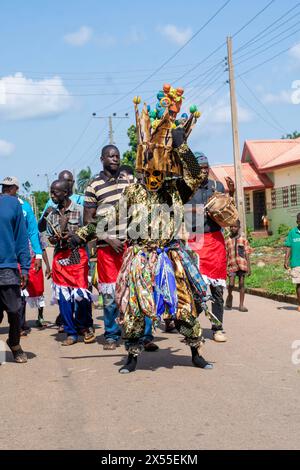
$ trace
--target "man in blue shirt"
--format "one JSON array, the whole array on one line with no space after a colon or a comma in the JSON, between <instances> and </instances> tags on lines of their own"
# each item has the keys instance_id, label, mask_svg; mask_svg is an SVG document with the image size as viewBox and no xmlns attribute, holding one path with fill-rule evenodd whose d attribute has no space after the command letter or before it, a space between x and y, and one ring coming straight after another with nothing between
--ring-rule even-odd
<instances>
[{"instance_id":1,"label":"man in blue shirt","mask_svg":"<svg viewBox=\"0 0 300 470\"><path fill-rule=\"evenodd\" d=\"M25 288L28 281L28 273L31 262L28 237L23 214L21 206L17 198L4 194L0 194L0 231L1 235L0 240L0 320L2 320L4 311L7 311L9 326L9 336L7 343L13 354L15 361L19 363L27 362L27 357L20 345L19 311L21 306L21 292L20 288ZM19 272L18 265L20 265L21 275Z\"/></svg>"},{"instance_id":2,"label":"man in blue shirt","mask_svg":"<svg viewBox=\"0 0 300 470\"><path fill-rule=\"evenodd\" d=\"M23 214L30 244L30 250L33 259L31 269L38 273L42 267L42 249L39 237L38 227L34 213L31 206L28 202L18 198L19 201L22 207ZM17 197L17 193L19 189L19 183L16 177L6 177L2 182L2 193ZM26 336L28 331L30 330L26 323L26 302L25 295L22 296L22 307L19 312L20 316L20 322L21 336Z\"/></svg>"}]
</instances>

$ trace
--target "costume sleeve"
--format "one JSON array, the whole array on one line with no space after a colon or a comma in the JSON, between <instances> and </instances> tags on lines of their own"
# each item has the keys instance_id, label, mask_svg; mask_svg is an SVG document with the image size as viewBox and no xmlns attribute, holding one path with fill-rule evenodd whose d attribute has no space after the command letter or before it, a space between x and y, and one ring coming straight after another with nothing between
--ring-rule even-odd
<instances>
[{"instance_id":1,"label":"costume sleeve","mask_svg":"<svg viewBox=\"0 0 300 470\"><path fill-rule=\"evenodd\" d=\"M16 250L17 259L21 267L22 274L27 274L29 270L31 263L31 259L29 247L29 242L28 235L25 223L23 212L20 204L18 203L16 210L16 215L14 229L15 248Z\"/></svg>"},{"instance_id":2,"label":"costume sleeve","mask_svg":"<svg viewBox=\"0 0 300 470\"><path fill-rule=\"evenodd\" d=\"M26 204L27 220L28 225L27 230L28 228L28 234L31 244L32 249L35 254L37 258L42 258L42 248L40 243L38 227L35 217L35 216L31 207L30 204Z\"/></svg>"},{"instance_id":3,"label":"costume sleeve","mask_svg":"<svg viewBox=\"0 0 300 470\"><path fill-rule=\"evenodd\" d=\"M189 148L187 144L183 143L181 146L173 150L177 155L182 164L183 170L183 178L177 180L177 188L179 192L182 199L183 203L187 203L198 189L202 183L205 177L203 174L195 156Z\"/></svg>"}]
</instances>

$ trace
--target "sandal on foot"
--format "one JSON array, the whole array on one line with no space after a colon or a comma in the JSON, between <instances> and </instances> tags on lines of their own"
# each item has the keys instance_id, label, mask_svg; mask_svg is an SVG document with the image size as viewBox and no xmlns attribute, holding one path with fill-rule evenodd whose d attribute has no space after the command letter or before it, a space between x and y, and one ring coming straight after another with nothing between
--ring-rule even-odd
<instances>
[{"instance_id":1,"label":"sandal on foot","mask_svg":"<svg viewBox=\"0 0 300 470\"><path fill-rule=\"evenodd\" d=\"M70 346L76 343L77 343L77 339L71 336L69 336L60 344L63 346Z\"/></svg>"},{"instance_id":2,"label":"sandal on foot","mask_svg":"<svg viewBox=\"0 0 300 470\"><path fill-rule=\"evenodd\" d=\"M28 359L26 354L22 349L20 345L15 346L11 347L9 343L9 340L7 340L7 344L11 351L13 355L14 359L16 363L27 363Z\"/></svg>"},{"instance_id":3,"label":"sandal on foot","mask_svg":"<svg viewBox=\"0 0 300 470\"><path fill-rule=\"evenodd\" d=\"M247 308L243 306L244 307L239 307L239 309L237 309L241 312L248 312L248 309Z\"/></svg>"}]
</instances>

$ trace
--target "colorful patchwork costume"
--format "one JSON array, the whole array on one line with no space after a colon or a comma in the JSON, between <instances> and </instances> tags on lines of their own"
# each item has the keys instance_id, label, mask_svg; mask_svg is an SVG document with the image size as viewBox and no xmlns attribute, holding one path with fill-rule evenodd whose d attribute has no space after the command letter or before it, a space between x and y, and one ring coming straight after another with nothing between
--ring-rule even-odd
<instances>
[{"instance_id":1,"label":"colorful patchwork costume","mask_svg":"<svg viewBox=\"0 0 300 470\"><path fill-rule=\"evenodd\" d=\"M197 367L212 368L198 353L203 341L202 330L198 321L199 314L203 309L208 314L211 320L217 324L218 320L209 314L206 307L206 286L198 269L196 260L180 238L184 216L184 204L188 202L203 180L203 176L196 159L186 143L186 139L198 116L195 106L189 119L174 123L176 115L169 102L163 102L165 108L160 119L155 119L154 127L150 117L152 111L145 105L140 117L137 106L139 99L135 98L138 141L138 147L136 167L138 172L143 174L145 182L131 184L126 187L118 203L105 216L100 218L97 227L97 236L101 239L114 218L120 226L125 221L128 246L116 284L116 301L120 311L119 322L123 327L128 355L127 363L120 370L121 374L136 370L137 357L142 348L141 338L145 327L145 317L151 318L155 327L161 319L173 319L178 330L184 337L184 342L191 347L193 363Z\"/></svg>"}]
</instances>

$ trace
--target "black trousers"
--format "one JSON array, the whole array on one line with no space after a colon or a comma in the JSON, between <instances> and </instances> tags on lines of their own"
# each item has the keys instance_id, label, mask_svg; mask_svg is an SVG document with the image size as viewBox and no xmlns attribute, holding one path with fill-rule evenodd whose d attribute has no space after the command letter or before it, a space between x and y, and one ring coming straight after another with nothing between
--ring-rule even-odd
<instances>
[{"instance_id":1,"label":"black trousers","mask_svg":"<svg viewBox=\"0 0 300 470\"><path fill-rule=\"evenodd\" d=\"M11 347L19 345L20 341L20 321L19 312L21 308L21 297L20 286L14 285L0 285L0 319L4 318L3 317L3 312L6 311L8 316L9 328L9 344Z\"/></svg>"},{"instance_id":2,"label":"black trousers","mask_svg":"<svg viewBox=\"0 0 300 470\"><path fill-rule=\"evenodd\" d=\"M214 301L212 304L212 312L217 318L222 324L223 322L224 308L224 300L223 296L224 288L221 286L215 286L210 285L210 288L212 296ZM214 331L221 330L224 328L221 326L213 326L212 328Z\"/></svg>"},{"instance_id":3,"label":"black trousers","mask_svg":"<svg viewBox=\"0 0 300 470\"><path fill-rule=\"evenodd\" d=\"M21 307L19 311L19 326L21 331L25 329L26 317L26 299L25 297L21 297Z\"/></svg>"}]
</instances>

